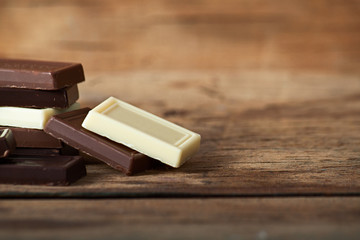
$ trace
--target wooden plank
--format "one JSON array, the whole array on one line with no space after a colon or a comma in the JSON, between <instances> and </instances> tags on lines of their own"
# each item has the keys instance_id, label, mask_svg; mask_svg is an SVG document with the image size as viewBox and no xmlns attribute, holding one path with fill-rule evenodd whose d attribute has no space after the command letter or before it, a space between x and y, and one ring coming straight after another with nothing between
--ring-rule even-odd
<instances>
[{"instance_id":1,"label":"wooden plank","mask_svg":"<svg viewBox=\"0 0 360 240\"><path fill-rule=\"evenodd\" d=\"M315 85L304 77L293 77L288 80L280 81L267 75L251 83L220 75L221 81L213 81L204 74L196 82L191 78L174 77L158 81L141 75L130 81L124 75L113 75L91 81L84 90L85 95L96 90L100 90L100 98L105 96L111 86L124 84L127 88L119 88L114 95L184 126L201 134L203 138L200 153L179 169L160 167L135 176L127 177L101 163L88 164L88 176L71 187L57 187L0 185L0 196L74 196L78 197L131 196L228 195L269 195L360 194L360 164L359 160L360 144L360 98L358 94L359 80L348 76L346 85L341 84L340 78L317 77L319 88L312 89ZM138 91L138 85L144 86L148 91ZM286 88L282 88L282 84L288 84ZM160 97L156 92L163 92ZM102 84L97 86L96 81Z\"/></svg>"},{"instance_id":2,"label":"wooden plank","mask_svg":"<svg viewBox=\"0 0 360 240\"><path fill-rule=\"evenodd\" d=\"M81 102L86 106L93 106L111 95L136 105L200 133L203 137L202 149L193 159L179 169L160 167L137 176L127 177L103 164L88 164L88 177L69 187L57 187L0 185L0 196L65 196L88 197L120 196L226 195L263 195L360 194L359 159L360 146L359 111L360 35L359 0L340 2L335 0L321 1L280 0L272 1L196 1L192 2L160 1L100 1L30 1L16 0L12 1L0 1L0 57L36 58L51 60L79 61L84 64L87 80L80 87Z\"/></svg>"},{"instance_id":3,"label":"wooden plank","mask_svg":"<svg viewBox=\"0 0 360 240\"><path fill-rule=\"evenodd\" d=\"M242 69L292 69L352 72L360 73L360 35L359 0L344 1L330 0L324 1L278 0L269 2L265 0L256 1L242 0L177 2L160 0L156 1L125 1L119 2L114 0L98 1L69 0L57 2L46 0L28 2L23 0L4 1L0 2L0 41L1 57L34 58L50 60L70 60L85 63L85 70L109 71L129 69Z\"/></svg>"},{"instance_id":4,"label":"wooden plank","mask_svg":"<svg viewBox=\"0 0 360 240\"><path fill-rule=\"evenodd\" d=\"M0 200L0 237L4 239L100 239L210 239L309 239L358 239L360 232L360 199L349 197L326 198L230 198L208 199L129 199L95 200Z\"/></svg>"}]
</instances>

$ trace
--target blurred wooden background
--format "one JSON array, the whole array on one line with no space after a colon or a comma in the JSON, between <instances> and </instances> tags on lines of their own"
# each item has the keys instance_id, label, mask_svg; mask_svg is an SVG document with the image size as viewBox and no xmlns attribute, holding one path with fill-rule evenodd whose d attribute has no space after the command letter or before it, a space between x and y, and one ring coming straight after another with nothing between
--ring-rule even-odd
<instances>
[{"instance_id":1,"label":"blurred wooden background","mask_svg":"<svg viewBox=\"0 0 360 240\"><path fill-rule=\"evenodd\" d=\"M360 227L360 0L223 0L150 1L80 0L0 0L0 57L82 62L87 80L79 86L82 105L94 106L111 95L136 105L200 133L203 137L200 152L180 169L171 169L162 167L129 178L101 163L88 164L88 177L69 187L45 187L0 185L0 196L10 199L0 201L0 237L54 238L144 238L151 236L161 239L203 238L210 239L287 239L292 238L359 239ZM76 199L51 199L63 197Z\"/></svg>"},{"instance_id":2,"label":"blurred wooden background","mask_svg":"<svg viewBox=\"0 0 360 240\"><path fill-rule=\"evenodd\" d=\"M93 0L67 0L63 1L45 0L28 1L24 0L0 0L1 57L50 59L57 60L61 59L82 62L88 71L151 70L212 70L216 69L239 70L253 69L259 71L279 69L317 71L346 72L359 73L360 56L359 15L359 1L317 0L312 1L296 0L276 0L272 1L260 0L207 0L182 1L170 0L149 1L129 0L122 1L110 0L99 1Z\"/></svg>"}]
</instances>

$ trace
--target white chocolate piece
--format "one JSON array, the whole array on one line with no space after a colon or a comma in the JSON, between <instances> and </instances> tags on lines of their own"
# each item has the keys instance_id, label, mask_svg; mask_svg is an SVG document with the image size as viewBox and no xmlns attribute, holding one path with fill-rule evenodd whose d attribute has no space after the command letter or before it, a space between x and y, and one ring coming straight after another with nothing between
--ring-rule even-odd
<instances>
[{"instance_id":1,"label":"white chocolate piece","mask_svg":"<svg viewBox=\"0 0 360 240\"><path fill-rule=\"evenodd\" d=\"M90 131L106 137L116 142L123 144L144 154L160 161L173 167L179 167L194 154L198 151L200 144L200 135L154 115L136 107L112 97L110 97L90 111L84 120L82 126Z\"/></svg>"},{"instance_id":2,"label":"white chocolate piece","mask_svg":"<svg viewBox=\"0 0 360 240\"><path fill-rule=\"evenodd\" d=\"M73 110L80 108L80 103L73 103L69 108L63 109L48 108L42 109L27 108L17 107L0 107L0 126L8 126L26 128L37 129L42 130L50 118L54 115Z\"/></svg>"}]
</instances>

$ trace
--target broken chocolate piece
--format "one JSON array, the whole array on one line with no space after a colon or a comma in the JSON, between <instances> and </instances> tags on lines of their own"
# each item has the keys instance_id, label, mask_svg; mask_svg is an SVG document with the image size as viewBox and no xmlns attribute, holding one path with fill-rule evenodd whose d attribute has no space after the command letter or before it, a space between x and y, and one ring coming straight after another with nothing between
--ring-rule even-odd
<instances>
[{"instance_id":1,"label":"broken chocolate piece","mask_svg":"<svg viewBox=\"0 0 360 240\"><path fill-rule=\"evenodd\" d=\"M71 105L76 102L79 97L79 93L77 85L73 85L73 86L56 90L36 90L32 89L10 88L0 88L0 106L24 107L41 108L67 108Z\"/></svg>"},{"instance_id":2,"label":"broken chocolate piece","mask_svg":"<svg viewBox=\"0 0 360 240\"><path fill-rule=\"evenodd\" d=\"M43 185L68 185L76 181L87 174L83 158L79 156L12 156L6 158L0 162L0 183Z\"/></svg>"},{"instance_id":3,"label":"broken chocolate piece","mask_svg":"<svg viewBox=\"0 0 360 240\"><path fill-rule=\"evenodd\" d=\"M16 148L12 153L11 157L12 156L57 156L61 155L61 151L60 149L42 148Z\"/></svg>"},{"instance_id":4,"label":"broken chocolate piece","mask_svg":"<svg viewBox=\"0 0 360 240\"><path fill-rule=\"evenodd\" d=\"M29 60L7 59L0 59L0 87L22 88L35 89L40 89L53 90L75 85L76 84L85 80L83 68L81 64L77 63L56 62Z\"/></svg>"},{"instance_id":5,"label":"broken chocolate piece","mask_svg":"<svg viewBox=\"0 0 360 240\"><path fill-rule=\"evenodd\" d=\"M90 111L87 115L82 125L85 129L127 146L173 167L178 168L197 152L200 146L200 135L141 109L113 97L110 97Z\"/></svg>"},{"instance_id":6,"label":"broken chocolate piece","mask_svg":"<svg viewBox=\"0 0 360 240\"><path fill-rule=\"evenodd\" d=\"M152 168L155 160L144 155L121 144L112 141L89 131L81 127L83 121L90 109L87 108L77 110L57 115L51 118L45 127L45 132L63 141L67 144L104 162L110 166L125 173L125 174L130 175Z\"/></svg>"},{"instance_id":7,"label":"broken chocolate piece","mask_svg":"<svg viewBox=\"0 0 360 240\"><path fill-rule=\"evenodd\" d=\"M33 108L13 107L6 107L0 106L0 125L3 126L19 127L24 128L38 129L42 130L46 123L52 115L58 114L64 112L71 111L80 107L79 103L73 103L69 108L61 109L49 108L37 109Z\"/></svg>"},{"instance_id":8,"label":"broken chocolate piece","mask_svg":"<svg viewBox=\"0 0 360 240\"><path fill-rule=\"evenodd\" d=\"M62 148L63 146L60 140L57 139L46 133L42 130L25 128L15 127L0 127L0 131L1 130L8 128L12 131L16 144L17 147L20 148Z\"/></svg>"}]
</instances>

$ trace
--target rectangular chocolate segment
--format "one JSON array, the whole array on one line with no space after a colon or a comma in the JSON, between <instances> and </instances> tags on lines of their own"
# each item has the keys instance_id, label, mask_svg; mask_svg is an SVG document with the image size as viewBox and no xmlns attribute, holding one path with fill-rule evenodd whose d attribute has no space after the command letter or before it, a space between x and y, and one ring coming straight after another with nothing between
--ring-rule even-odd
<instances>
[{"instance_id":1,"label":"rectangular chocolate segment","mask_svg":"<svg viewBox=\"0 0 360 240\"><path fill-rule=\"evenodd\" d=\"M73 103L69 108L63 109L48 108L38 109L33 108L11 107L0 107L0 125L3 126L19 127L24 128L38 129L42 130L49 119L53 115L72 110L77 109L81 106L77 103Z\"/></svg>"},{"instance_id":2,"label":"rectangular chocolate segment","mask_svg":"<svg viewBox=\"0 0 360 240\"><path fill-rule=\"evenodd\" d=\"M85 80L83 68L81 64L77 63L56 62L29 60L7 59L0 59L0 87L22 88L54 90L74 85Z\"/></svg>"},{"instance_id":3,"label":"rectangular chocolate segment","mask_svg":"<svg viewBox=\"0 0 360 240\"><path fill-rule=\"evenodd\" d=\"M42 148L17 148L12 152L11 156L57 156L61 155L61 151L60 149Z\"/></svg>"},{"instance_id":4,"label":"rectangular chocolate segment","mask_svg":"<svg viewBox=\"0 0 360 240\"><path fill-rule=\"evenodd\" d=\"M59 148L18 148L18 147L14 150L12 152L11 156L56 156L60 155L75 156L79 155L79 151L66 144L62 144L64 145L63 147L58 149Z\"/></svg>"},{"instance_id":5,"label":"rectangular chocolate segment","mask_svg":"<svg viewBox=\"0 0 360 240\"><path fill-rule=\"evenodd\" d=\"M77 85L72 85L74 86L64 88L57 90L36 90L32 89L10 88L0 88L0 106L28 107L39 108L66 108L76 102L79 97L79 93Z\"/></svg>"},{"instance_id":6,"label":"rectangular chocolate segment","mask_svg":"<svg viewBox=\"0 0 360 240\"><path fill-rule=\"evenodd\" d=\"M90 131L106 137L116 142L121 143L142 153L173 167L179 167L198 151L201 139L200 135L136 107L113 97L110 97L90 111L83 122L82 126Z\"/></svg>"},{"instance_id":7,"label":"rectangular chocolate segment","mask_svg":"<svg viewBox=\"0 0 360 240\"><path fill-rule=\"evenodd\" d=\"M0 163L0 183L43 185L68 185L76 181L86 175L86 169L82 157L78 156L12 156L4 159Z\"/></svg>"},{"instance_id":8,"label":"rectangular chocolate segment","mask_svg":"<svg viewBox=\"0 0 360 240\"><path fill-rule=\"evenodd\" d=\"M12 153L15 149L16 147L15 141L11 130L9 129L0 129L0 158L2 158L6 157Z\"/></svg>"},{"instance_id":9,"label":"rectangular chocolate segment","mask_svg":"<svg viewBox=\"0 0 360 240\"><path fill-rule=\"evenodd\" d=\"M16 144L17 147L22 148L56 148L58 149L63 147L62 142L59 140L46 133L42 130L25 128L15 127L0 127L0 130L8 128L12 131Z\"/></svg>"},{"instance_id":10,"label":"rectangular chocolate segment","mask_svg":"<svg viewBox=\"0 0 360 240\"><path fill-rule=\"evenodd\" d=\"M130 175L149 169L153 166L155 160L144 155L121 144L112 141L89 131L81 127L83 121L90 109L88 108L81 109L53 116L46 125L44 130L51 135L62 140L69 145L104 162L110 166L125 173L125 174Z\"/></svg>"}]
</instances>

